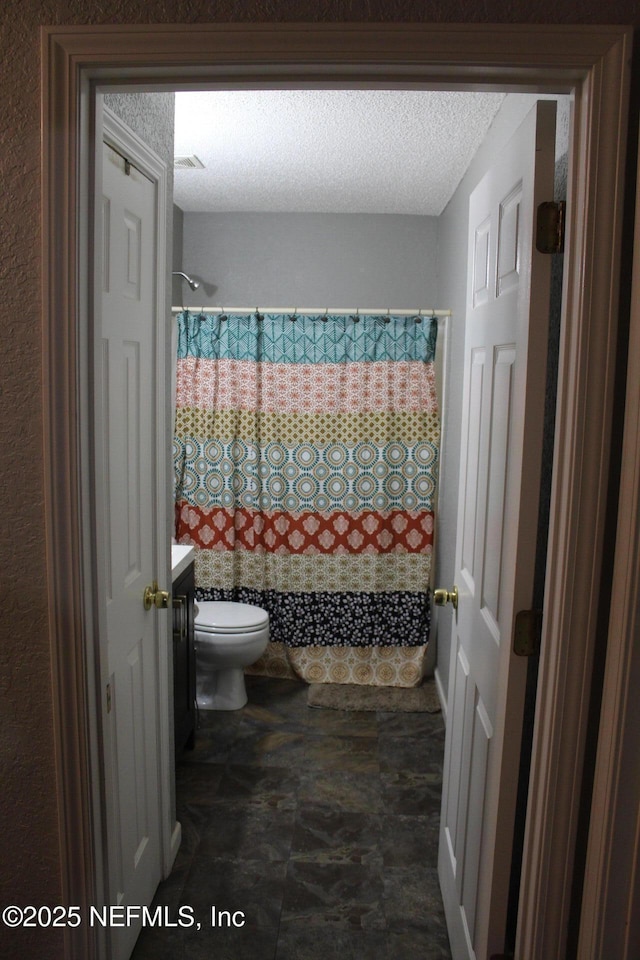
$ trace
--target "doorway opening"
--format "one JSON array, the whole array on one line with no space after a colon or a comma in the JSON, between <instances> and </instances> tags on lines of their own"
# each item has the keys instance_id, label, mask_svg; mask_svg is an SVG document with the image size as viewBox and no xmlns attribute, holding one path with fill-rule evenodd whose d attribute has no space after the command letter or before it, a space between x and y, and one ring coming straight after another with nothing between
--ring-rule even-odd
<instances>
[{"instance_id":1,"label":"doorway opening","mask_svg":"<svg viewBox=\"0 0 640 960\"><path fill-rule=\"evenodd\" d=\"M182 135L173 153L204 158L216 169L212 185L199 165L175 170L177 199L188 209L173 208L179 223L172 267L179 280L174 302L190 307L195 318L204 305L271 303L320 303L327 294L337 303L383 304L375 313L394 307L407 310L411 303L446 305L435 284L435 272L442 278L442 287L458 298L449 382L454 384L453 423L459 423L463 375L466 228L464 222L470 190L537 99L536 95L481 95L389 91L290 91L177 93L199 122L194 134L182 118L185 107L178 106L177 126ZM437 253L438 218L423 214L427 184L423 182L413 192L403 181L414 175L407 162L413 153L429 154L430 137L417 138L414 119L435 113L442 142L453 155L459 115L449 116L452 136L441 118L447 111L462 110L468 120L474 116L485 135L475 146L483 156L452 172L452 185L437 209L446 225L450 248L459 251L453 266L441 261ZM348 148L359 156L355 191L362 177L368 184L376 178L363 165L379 143L392 143L399 174L390 177L386 191L379 185L365 197L360 183L359 208L348 212L333 207L353 206L336 153L337 142L322 151L322 163L312 168L309 157L314 154L316 131L327 127L322 117L333 117L346 144L346 131L360 127L366 143L352 135ZM169 114L161 128L158 103L169 94L106 94L106 103L137 126L144 136L146 100L149 127L160 146L171 139ZM560 178L566 180L569 158L569 97L562 98L556 149ZM451 619L443 619L442 654L436 668L442 700L447 700ZM454 535L438 538L452 562L437 562L438 580L453 582ZM556 291L551 382L547 393L555 397L561 275ZM308 200L298 172L294 201L284 198L281 183L295 181L294 172L307 168L315 198ZM457 478L460 437L453 433L444 460L444 475ZM269 182L269 161L261 159L257 146L271 131L275 144L269 143L269 153L279 156L277 178ZM523 766L523 806L517 820L516 861L523 843L528 767ZM412 149L407 155L387 127L400 116ZM298 133L285 151L275 133L283 120ZM443 487L444 510L455 517L456 482ZM396 180L402 181L404 208L394 209L390 195ZM237 126L246 152L232 140L232 163L225 160L225 138L230 141ZM402 237L407 228L407 210L415 210L410 222L423 228L411 234L413 249ZM514 876L510 925L513 936L517 911L518 876ZM342 275L327 254L327 234L339 253ZM539 552L544 570L547 525L542 525ZM257 199L241 199L244 176ZM343 196L322 198L338 180ZM355 243L361 269L347 266ZM264 264L255 249L268 248L268 262ZM531 685L529 713L534 713L535 685ZM308 122L313 135L305 142L303 119ZM213 131L209 140L197 136L203 128ZM364 252L367 242L375 249L368 260ZM225 113L232 118L233 127L224 127ZM551 450L554 435L550 428L546 443ZM548 498L550 467L544 480ZM220 307L223 314L236 312L232 307ZM273 307L258 312L286 313ZM187 269L189 289L181 283ZM350 288L344 276L357 279ZM416 294L423 273L428 277ZM233 168L241 172L236 186ZM557 200L566 198L561 185ZM416 251L416 237L424 244ZM377 281L384 292L375 293ZM290 116L294 105L300 114ZM256 115L265 126L261 132Z\"/></svg>"},{"instance_id":2,"label":"doorway opening","mask_svg":"<svg viewBox=\"0 0 640 960\"><path fill-rule=\"evenodd\" d=\"M579 271L577 267L582 266L575 250L572 250L572 256L569 274L569 278L565 283L565 292L567 295L565 302L565 317L577 317L578 323L574 331L573 324L569 324L568 330L564 338L565 342L564 345L563 362L566 373L568 359L573 356L578 348L576 340L580 340L580 336L586 336L582 324L587 319L584 312L587 309L583 303L578 304L572 295L576 292L572 287L572 281L577 282L576 278ZM586 104L593 108L593 99L594 95L592 86L584 85L580 77L576 78L575 73L571 75L571 69L575 71L575 67L567 68L567 72L564 77L562 83L555 84L556 88L560 87L566 90L570 89L575 83L580 89L580 97L583 99L577 98L581 108L578 111L578 123L576 127L576 135L579 140L585 137L595 137L594 143L599 143L598 136L602 134L602 129L605 125L604 114L601 107L598 112L598 120L602 126L597 132L597 137L593 127L588 124L592 121L587 122L587 116L593 117L593 113L589 114L586 109ZM557 580L560 574L558 567L558 563L562 568L564 565L560 561L566 553L566 549L570 544L571 548L570 552L572 555L580 537L575 528L568 530L565 526L564 530L559 533L555 529L554 534L556 541L553 545L555 562L554 565L554 572ZM72 286L75 286L77 274L73 270L72 272L60 270L60 278L67 277L66 281L60 280L60 285L57 289L58 293L58 298L57 300L54 289L54 295L51 299L53 316L57 316L57 314L60 309L60 302L59 297L68 297L68 303L73 299L69 295L72 287L65 286L71 276L74 278ZM82 711L78 711L78 690L76 687L74 692L73 678L68 678L67 696L63 697L60 705L60 709L77 718L84 715ZM585 199L585 206L580 208L582 212L580 216L576 213L576 220L573 224L574 232L574 240L586 229L591 222L590 218L593 214L593 208L586 204ZM47 160L51 162L49 169L49 178L48 183L52 184L55 179L61 176L62 167L60 164L61 158L61 152L56 149L51 149L47 154ZM79 783L76 778L75 785L77 788L75 796L80 809L86 809L86 804L90 791L87 793L88 783L88 777L81 777ZM54 92L51 97L47 106L55 106L56 109L62 107L63 111L69 108L69 104L74 103L73 97L60 97L60 90L54 87ZM54 203L54 191L49 190L47 194L49 203L48 212L50 217L57 202L72 205L74 201L70 199L69 193L65 191L61 192L58 196L58 200ZM62 523L68 523L70 517L68 503L66 506L61 503L58 497L54 497L56 508L60 513L55 514ZM572 382L570 393L572 397L579 396L584 407L585 402L586 392L578 377L578 379ZM568 411L566 408L569 401L569 396L565 389L560 406L560 413L561 423L564 428L567 424L567 419ZM606 330L602 330L602 338L606 341L609 335L608 331L614 321L611 312L613 308L611 304L607 302L606 316L610 318L606 325ZM585 58L585 65L583 69L584 73L588 74L590 70L594 70L594 52L589 52ZM57 357L62 346L62 341L55 347L52 339L49 343L49 360L52 361ZM66 434L68 440L68 429L61 423L58 422L54 425L58 428L50 432L53 440L54 436L59 439L61 434ZM74 135L77 128L75 119L66 118L63 124L63 128L71 133L73 131ZM577 177L575 182L576 195L579 196L584 189L585 185L588 180L589 170L587 170L586 182L582 181L581 177ZM54 361L50 366L49 384L52 385L57 377L59 383L59 371L57 372L57 365ZM559 613L559 607L555 607L554 603L558 604L558 599L553 596L547 601L550 605L549 612L552 620L555 609L557 617ZM572 463L570 470L569 464L565 463L565 472L569 470L569 475L573 477L574 488L572 488L575 492L577 481L577 477L575 471L575 463ZM536 789L549 789L549 784L538 770L535 777L540 777L540 783L536 782ZM610 70L615 71L617 65L620 61L620 51L618 50L616 56L611 58L608 65ZM612 179L615 183L615 174L613 171L617 169L615 162L609 162L609 186ZM53 262L60 253L56 254L54 250L50 248L47 261L47 267L50 267ZM70 170L75 170L75 164L71 161L71 157L66 147L62 152L65 153L65 161L68 162ZM395 42L401 45L406 44L407 38L405 34L402 38L399 33L391 36L395 38ZM91 889L93 885L89 877L84 873L84 885L86 890ZM612 51L616 43L620 44L619 30L614 43L611 38L607 38L609 45ZM59 661L58 668L62 677L68 676L61 661ZM65 250L72 250L72 260L75 256L75 245L72 243L64 247ZM614 139L615 143L619 145L624 133L618 131ZM59 45L58 50L64 50L67 41L63 40L55 40ZM602 404L599 402L594 405L600 410L600 418L599 423L604 415L602 408ZM536 82L544 86L543 73L540 73ZM553 661L547 669L551 669L557 661L554 656L550 656L550 661ZM530 875L532 876L536 873L536 865L532 863L528 869L534 872ZM464 74L464 69L460 64L456 64L456 70ZM588 590L585 595L588 596L597 595L597 591ZM533 833L535 834L536 829L542 829L540 822L536 825L534 822ZM64 806L65 811L69 811L69 797L67 797L67 802ZM602 49L602 38L600 39L601 45L599 52L599 57L602 58L603 54ZM59 596L68 596L68 591L59 591ZM75 221L66 217L64 218L64 222L68 224ZM91 845L89 835L87 834L84 842ZM55 460L55 452L53 448L50 452L51 457ZM76 521L73 525L76 530L76 537L79 525ZM510 76L510 83L515 82L514 77L514 72ZM614 110L609 116L617 116L620 114ZM48 275L51 279L54 275L55 271L49 271ZM367 36L368 41L374 36L370 31ZM495 82L495 76L489 70L487 75L491 74L493 82ZM600 235L602 235L602 220L599 224ZM67 331L66 336L73 336L73 331ZM72 424L77 421L74 415L70 420ZM490 47L489 35L484 38ZM92 75L99 80L99 71ZM609 270L615 269L611 262L609 262ZM270 41L265 33L262 40ZM579 788L576 782L573 786L574 791ZM365 59L370 56L370 51L366 51ZM625 85L621 83L617 90L621 90ZM186 34L180 38L181 43L185 40ZM593 303L589 302L588 308L593 309ZM414 77L417 77L420 71L414 71ZM615 242L610 248L615 251ZM65 390L63 395L68 396L68 390ZM540 710L541 713L544 721L544 710ZM393 38L391 42L391 47L395 46ZM74 568L78 571L77 560ZM335 71L330 70L329 73L335 75ZM549 857L549 852L547 849L545 856ZM598 307L602 309L603 305L601 302ZM540 47L540 58L542 54L542 47ZM535 61L535 56L531 53L530 55ZM424 74L420 79L424 83ZM191 34L191 39L198 34ZM87 70L94 70L87 65ZM600 203L603 199L598 194ZM83 617L79 617L79 622L82 622ZM569 630L569 635L572 635L573 630ZM52 284L55 289L57 281ZM208 52L209 58L211 55L210 48ZM562 457L559 464L562 468ZM558 636L564 635L561 630ZM64 756L61 761L64 767ZM605 186L602 189L606 195ZM65 686L64 679L61 687ZM576 798L574 796L568 799L571 800ZM562 62L561 55L558 62ZM65 209L69 212L69 205ZM605 435L608 429L604 428ZM72 775L71 779L73 784L74 779ZM437 57L435 50L433 56ZM612 208L616 210L615 203ZM612 230L613 224L609 223ZM54 577L54 582L59 578ZM556 71L556 75L562 71ZM68 77L67 80L61 82L69 82ZM575 629L575 623L573 623L573 629ZM554 762L558 758L554 756ZM547 875L553 876L553 872ZM64 835L69 836L66 831ZM325 34L325 39L329 36ZM68 55L65 50L64 55ZM84 88L87 92L89 88ZM585 171L581 171L581 176ZM536 897L532 902L536 902ZM578 161L574 159L579 166ZM615 261L615 252L613 255ZM64 475L64 469L61 474ZM556 519L558 514L556 510ZM601 64L601 60L597 61ZM140 78L144 83L144 79ZM564 543L564 551L562 548ZM60 743L64 743L64 739ZM559 752L562 752L559 747ZM364 48L362 52L364 55Z\"/></svg>"}]
</instances>

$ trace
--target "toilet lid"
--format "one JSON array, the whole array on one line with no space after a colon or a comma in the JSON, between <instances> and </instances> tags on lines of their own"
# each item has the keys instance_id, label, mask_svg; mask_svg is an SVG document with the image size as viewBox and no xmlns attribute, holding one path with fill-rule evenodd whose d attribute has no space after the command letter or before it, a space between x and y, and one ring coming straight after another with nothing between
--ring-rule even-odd
<instances>
[{"instance_id":1,"label":"toilet lid","mask_svg":"<svg viewBox=\"0 0 640 960\"><path fill-rule=\"evenodd\" d=\"M197 601L198 610L195 623L197 629L212 632L237 633L254 631L267 625L269 621L268 612L261 608L253 605L243 603L226 601Z\"/></svg>"}]
</instances>

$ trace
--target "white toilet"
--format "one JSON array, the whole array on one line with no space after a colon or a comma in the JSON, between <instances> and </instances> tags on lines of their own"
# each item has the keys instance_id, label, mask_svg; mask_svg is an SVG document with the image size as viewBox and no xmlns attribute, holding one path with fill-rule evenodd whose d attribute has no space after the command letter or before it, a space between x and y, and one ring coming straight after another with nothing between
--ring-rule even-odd
<instances>
[{"instance_id":1,"label":"white toilet","mask_svg":"<svg viewBox=\"0 0 640 960\"><path fill-rule=\"evenodd\" d=\"M223 601L199 601L195 606L196 697L198 707L202 709L219 710L236 710L248 703L243 668L255 662L265 652L269 639L269 615L263 608L243 603Z\"/></svg>"}]
</instances>

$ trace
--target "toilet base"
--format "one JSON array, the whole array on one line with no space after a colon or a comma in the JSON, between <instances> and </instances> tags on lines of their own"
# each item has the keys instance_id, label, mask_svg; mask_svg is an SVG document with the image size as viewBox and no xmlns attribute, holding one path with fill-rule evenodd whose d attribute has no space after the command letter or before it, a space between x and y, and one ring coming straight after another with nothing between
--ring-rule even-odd
<instances>
[{"instance_id":1,"label":"toilet base","mask_svg":"<svg viewBox=\"0 0 640 960\"><path fill-rule=\"evenodd\" d=\"M202 682L198 677L196 693L197 704L199 709L229 711L241 709L248 701L244 677L244 672L242 668L231 668L223 670L207 671L206 682Z\"/></svg>"}]
</instances>

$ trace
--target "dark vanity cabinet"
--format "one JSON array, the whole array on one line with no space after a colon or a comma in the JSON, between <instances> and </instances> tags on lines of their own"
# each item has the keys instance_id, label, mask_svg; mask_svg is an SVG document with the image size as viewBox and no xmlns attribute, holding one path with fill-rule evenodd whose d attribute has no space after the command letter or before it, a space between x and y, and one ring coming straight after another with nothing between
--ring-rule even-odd
<instances>
[{"instance_id":1,"label":"dark vanity cabinet","mask_svg":"<svg viewBox=\"0 0 640 960\"><path fill-rule=\"evenodd\" d=\"M195 739L196 717L196 680L194 638L194 596L195 592L194 573L194 565L192 562L177 578L173 584L173 643L174 725L175 747L176 757L184 750L193 748Z\"/></svg>"}]
</instances>

